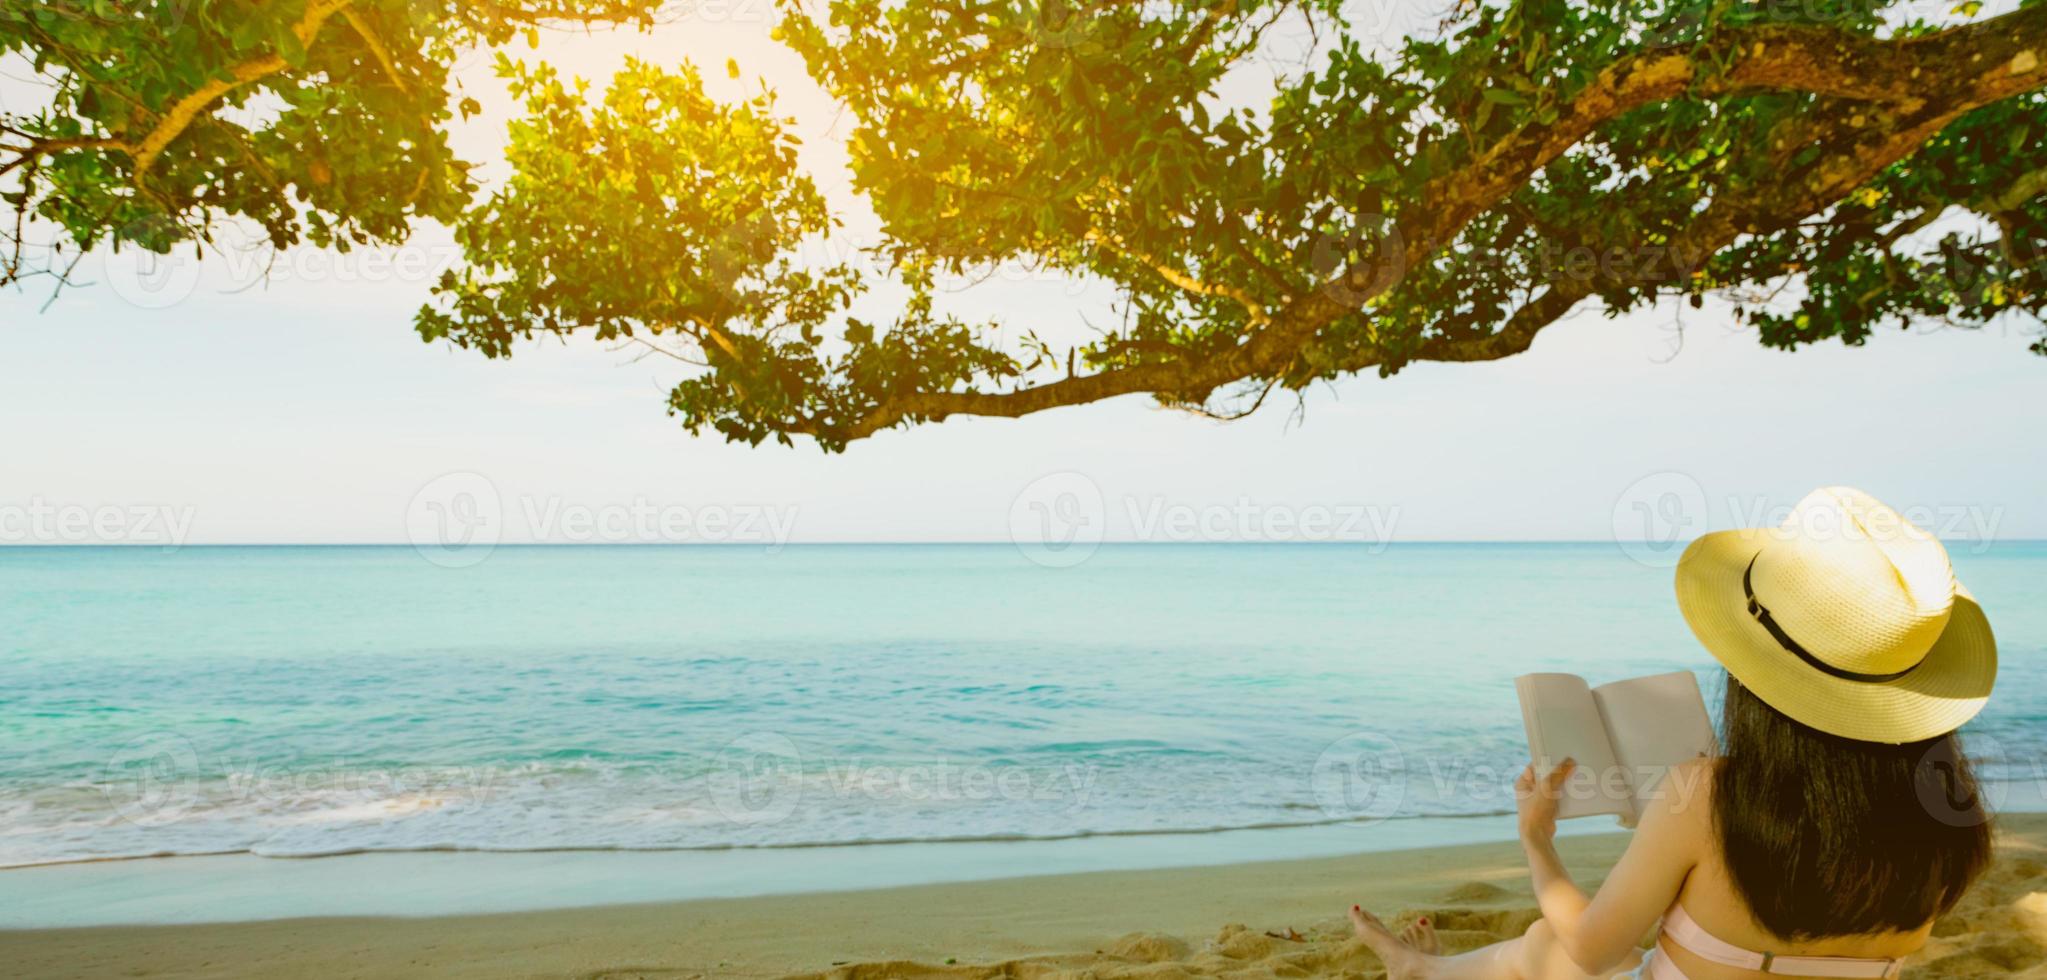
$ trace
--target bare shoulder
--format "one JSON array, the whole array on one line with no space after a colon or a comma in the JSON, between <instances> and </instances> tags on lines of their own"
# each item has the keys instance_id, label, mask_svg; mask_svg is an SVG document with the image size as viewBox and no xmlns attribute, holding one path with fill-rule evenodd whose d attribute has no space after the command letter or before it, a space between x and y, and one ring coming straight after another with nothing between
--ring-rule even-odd
<instances>
[{"instance_id":1,"label":"bare shoulder","mask_svg":"<svg viewBox=\"0 0 2047 980\"><path fill-rule=\"evenodd\" d=\"M1702 798L1711 791L1711 786L1718 762L1716 758L1700 757L1678 763L1671 767L1666 777L1667 781L1674 783L1687 783L1695 794Z\"/></svg>"},{"instance_id":2,"label":"bare shoulder","mask_svg":"<svg viewBox=\"0 0 2047 980\"><path fill-rule=\"evenodd\" d=\"M1702 757L1673 766L1658 785L1651 804L1645 810L1642 823L1645 829L1653 825L1660 836L1699 847L1710 840L1712 823L1711 795L1716 762Z\"/></svg>"}]
</instances>

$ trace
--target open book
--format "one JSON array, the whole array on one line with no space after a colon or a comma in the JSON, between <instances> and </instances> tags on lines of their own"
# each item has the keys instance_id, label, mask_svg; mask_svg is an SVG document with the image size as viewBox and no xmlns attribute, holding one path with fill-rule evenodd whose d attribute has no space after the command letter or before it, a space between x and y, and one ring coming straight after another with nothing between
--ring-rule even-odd
<instances>
[{"instance_id":1,"label":"open book","mask_svg":"<svg viewBox=\"0 0 2047 980\"><path fill-rule=\"evenodd\" d=\"M1614 813L1623 826L1633 827L1664 773L1677 763L1716 753L1717 743L1697 680L1688 670L1617 681L1593 689L1577 674L1533 673L1515 678L1532 758L1541 773L1570 758L1575 760L1577 770L1566 785L1558 816L1564 818Z\"/></svg>"}]
</instances>

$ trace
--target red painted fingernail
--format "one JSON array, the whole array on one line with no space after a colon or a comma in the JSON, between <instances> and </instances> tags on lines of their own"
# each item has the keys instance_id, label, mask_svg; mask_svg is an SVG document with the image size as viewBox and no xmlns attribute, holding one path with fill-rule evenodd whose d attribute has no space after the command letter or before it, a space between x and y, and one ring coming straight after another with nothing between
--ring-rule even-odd
<instances>
[{"instance_id":1,"label":"red painted fingernail","mask_svg":"<svg viewBox=\"0 0 2047 980\"><path fill-rule=\"evenodd\" d=\"M1352 910L1355 911L1361 910L1361 906L1355 904L1352 906Z\"/></svg>"},{"instance_id":2,"label":"red painted fingernail","mask_svg":"<svg viewBox=\"0 0 2047 980\"><path fill-rule=\"evenodd\" d=\"M1425 916L1419 920L1421 925L1427 926L1429 921Z\"/></svg>"}]
</instances>

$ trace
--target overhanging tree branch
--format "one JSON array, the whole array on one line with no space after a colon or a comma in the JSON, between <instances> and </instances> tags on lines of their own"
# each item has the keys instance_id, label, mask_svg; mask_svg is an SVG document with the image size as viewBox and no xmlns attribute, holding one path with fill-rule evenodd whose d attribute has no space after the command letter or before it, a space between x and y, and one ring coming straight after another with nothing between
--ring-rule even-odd
<instances>
[{"instance_id":1,"label":"overhanging tree branch","mask_svg":"<svg viewBox=\"0 0 2047 980\"><path fill-rule=\"evenodd\" d=\"M547 23L654 23L659 1L286 0L250 6L242 19L0 15L0 54L25 58L55 95L47 112L0 116L0 194L16 208L0 286L37 273L22 258L121 240L159 251L201 237L226 216L255 222L275 247L398 243L423 218L451 224L467 260L436 281L414 324L422 336L502 357L541 333L648 344L667 338L703 355L668 399L685 426L748 442L808 433L829 451L888 427L961 415L1012 416L1136 393L1222 418L1253 396L1365 369L1389 375L1416 361L1490 361L1527 350L1544 327L1592 298L1616 314L1670 293L1720 292L1767 346L1858 339L1891 317L1979 325L2011 312L2047 323L2046 3L1939 32L1878 6L1633 5L1468 0L1433 33L1372 54L1337 0L1044 4L1037 0L788 0L781 38L848 113L852 184L881 220L880 255L908 298L878 323L856 302L870 275L805 250L838 223L795 157L789 124L768 93L739 102L709 98L695 67L630 62L597 100L547 66L500 59L499 73L526 111L504 148L509 177L483 198L448 144L447 123L479 109L449 74L456 51L502 45ZM1095 340L1061 348L942 313L936 280L1014 263L1111 284L1123 306ZM1305 17L1319 46L1300 66L1275 73L1271 105L1255 111L1222 94L1269 29ZM1657 271L1623 263L1550 269L1557 245L1669 255ZM23 233L57 228L51 249L22 251ZM1959 207L1985 219L1957 231L1937 218ZM1764 307L1795 282L1796 314ZM222 105L269 105L277 111L235 115Z\"/></svg>"},{"instance_id":2,"label":"overhanging tree branch","mask_svg":"<svg viewBox=\"0 0 2047 980\"><path fill-rule=\"evenodd\" d=\"M417 219L452 221L471 200L469 168L448 149L446 122L478 110L474 100L449 90L455 52L504 43L526 27L557 21L651 24L657 0L507 3L482 10L461 0L286 0L238 5L231 13L195 11L188 0L137 0L118 9L43 3L0 5L0 55L18 61L49 97L30 112L0 111L0 196L15 213L0 229L0 287L46 273L63 282L67 258L113 241L158 251L209 235L218 220L231 216L258 226L273 247L401 242ZM279 97L260 112L231 117L222 106L249 103L266 92ZM336 18L348 21L354 37L338 38L325 28Z\"/></svg>"},{"instance_id":3,"label":"overhanging tree branch","mask_svg":"<svg viewBox=\"0 0 2047 980\"><path fill-rule=\"evenodd\" d=\"M138 183L144 179L168 145L182 134L198 116L235 88L284 71L291 64L282 54L273 53L243 61L227 68L224 77L217 77L169 104L149 131L135 144L132 154L134 178ZM312 0L292 31L301 47L310 46L327 19L350 4L354 0Z\"/></svg>"},{"instance_id":4,"label":"overhanging tree branch","mask_svg":"<svg viewBox=\"0 0 2047 980\"><path fill-rule=\"evenodd\" d=\"M1705 98L1769 91L1821 95L1868 104L1868 113L1846 123L1871 134L1868 147L1817 167L1807 199L1823 206L1881 167L1904 157L1939 128L1966 111L2047 86L2047 6L2035 6L1929 36L1886 41L1827 27L1766 26L1728 30L1697 45L1632 54L1605 69L1549 123L1532 123L1491 145L1451 173L1431 183L1401 226L1402 268L1414 268L1454 238L1462 228L1601 126L1632 110L1688 95ZM934 421L953 415L1012 417L1134 393L1151 393L1170 400L1199 401L1224 383L1283 374L1321 329L1399 283L1377 264L1349 269L1273 314L1268 325L1228 352L1123 367L1005 392L919 392L892 398L835 434L849 441L904 421ZM1508 356L1526 349L1536 332L1591 292L1552 287L1494 336L1433 348L1431 359L1476 360ZM1705 255L1724 247L1744 230L1730 208L1704 218L1691 246ZM1785 211L1771 210L1754 215L1782 221Z\"/></svg>"}]
</instances>

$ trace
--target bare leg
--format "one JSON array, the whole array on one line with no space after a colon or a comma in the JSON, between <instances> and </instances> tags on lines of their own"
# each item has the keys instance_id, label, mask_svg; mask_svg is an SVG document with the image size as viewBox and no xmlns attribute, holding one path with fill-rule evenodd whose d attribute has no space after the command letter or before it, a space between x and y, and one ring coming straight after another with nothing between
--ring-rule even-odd
<instances>
[{"instance_id":1,"label":"bare leg","mask_svg":"<svg viewBox=\"0 0 2047 980\"><path fill-rule=\"evenodd\" d=\"M1560 946L1546 921L1537 920L1521 938L1497 943L1454 956L1435 955L1437 951L1433 928L1411 929L1396 937L1379 919L1356 905L1349 911L1357 936L1385 961L1391 980L1589 980L1587 976ZM1426 932L1426 945L1415 940ZM1619 969L1633 969L1633 961Z\"/></svg>"}]
</instances>

